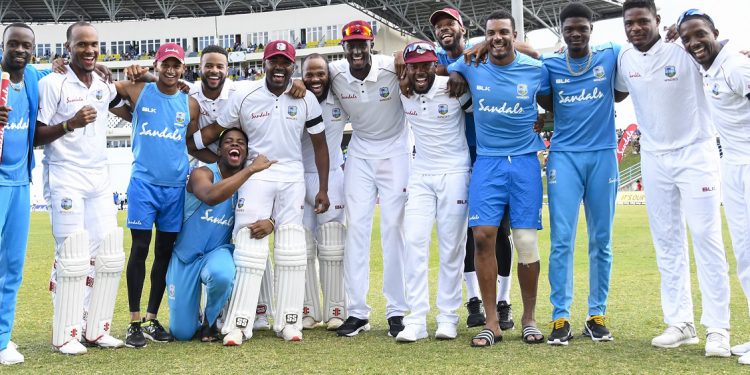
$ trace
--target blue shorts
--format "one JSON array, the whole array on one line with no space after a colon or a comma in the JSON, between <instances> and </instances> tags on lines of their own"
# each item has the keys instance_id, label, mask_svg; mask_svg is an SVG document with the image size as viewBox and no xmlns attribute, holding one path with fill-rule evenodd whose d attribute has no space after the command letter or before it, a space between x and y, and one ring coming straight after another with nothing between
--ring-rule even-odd
<instances>
[{"instance_id":1,"label":"blue shorts","mask_svg":"<svg viewBox=\"0 0 750 375\"><path fill-rule=\"evenodd\" d=\"M185 187L172 187L155 185L136 178L131 178L127 191L128 201L127 227L131 229L142 230L151 230L155 222L157 231L168 232L179 232L182 226L185 191Z\"/></svg>"},{"instance_id":2,"label":"blue shorts","mask_svg":"<svg viewBox=\"0 0 750 375\"><path fill-rule=\"evenodd\" d=\"M541 215L542 201L542 192L541 169L536 153L531 153L523 155L508 157L478 156L473 168L469 190L469 227L484 226L494 226L498 228L507 206L509 210L511 228L534 229L542 229Z\"/></svg>"}]
</instances>

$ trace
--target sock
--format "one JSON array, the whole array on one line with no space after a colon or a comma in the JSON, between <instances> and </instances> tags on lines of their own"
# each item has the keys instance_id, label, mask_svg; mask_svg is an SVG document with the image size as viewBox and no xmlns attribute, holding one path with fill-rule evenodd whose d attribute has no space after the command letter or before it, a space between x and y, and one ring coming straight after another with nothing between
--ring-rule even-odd
<instances>
[{"instance_id":1,"label":"sock","mask_svg":"<svg viewBox=\"0 0 750 375\"><path fill-rule=\"evenodd\" d=\"M479 295L478 281L477 276L475 271L470 272L464 272L463 275L466 286L467 292L467 300L474 297L480 298Z\"/></svg>"},{"instance_id":2,"label":"sock","mask_svg":"<svg viewBox=\"0 0 750 375\"><path fill-rule=\"evenodd\" d=\"M510 304L510 296L511 276L498 276L498 287L497 302L504 301Z\"/></svg>"}]
</instances>

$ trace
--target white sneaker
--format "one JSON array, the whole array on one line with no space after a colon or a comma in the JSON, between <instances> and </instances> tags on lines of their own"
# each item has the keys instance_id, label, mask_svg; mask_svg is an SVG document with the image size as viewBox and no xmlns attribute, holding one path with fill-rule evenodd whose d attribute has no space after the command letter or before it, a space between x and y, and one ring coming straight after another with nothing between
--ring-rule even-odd
<instances>
[{"instance_id":1,"label":"white sneaker","mask_svg":"<svg viewBox=\"0 0 750 375\"><path fill-rule=\"evenodd\" d=\"M81 344L78 340L72 339L57 349L60 353L68 355L79 355L87 353L86 347Z\"/></svg>"},{"instance_id":2,"label":"white sneaker","mask_svg":"<svg viewBox=\"0 0 750 375\"><path fill-rule=\"evenodd\" d=\"M457 336L457 325L452 323L439 323L435 335L436 339L446 340L455 339Z\"/></svg>"},{"instance_id":3,"label":"white sneaker","mask_svg":"<svg viewBox=\"0 0 750 375\"><path fill-rule=\"evenodd\" d=\"M699 342L694 325L691 323L686 322L670 326L660 335L652 339L651 345L663 348L675 348L685 344L698 344Z\"/></svg>"},{"instance_id":4,"label":"white sneaker","mask_svg":"<svg viewBox=\"0 0 750 375\"><path fill-rule=\"evenodd\" d=\"M335 317L330 319L327 323L327 330L331 331L335 331L345 322L340 318Z\"/></svg>"},{"instance_id":5,"label":"white sneaker","mask_svg":"<svg viewBox=\"0 0 750 375\"><path fill-rule=\"evenodd\" d=\"M708 357L727 357L731 356L729 336L729 332L725 329L717 328L708 328L706 336L705 355Z\"/></svg>"},{"instance_id":6,"label":"white sneaker","mask_svg":"<svg viewBox=\"0 0 750 375\"><path fill-rule=\"evenodd\" d=\"M292 325L285 325L281 332L277 333L277 336L282 337L286 341L302 341L302 332L296 328Z\"/></svg>"},{"instance_id":7,"label":"white sneaker","mask_svg":"<svg viewBox=\"0 0 750 375\"><path fill-rule=\"evenodd\" d=\"M748 342L734 346L730 349L733 355L742 356L747 353L750 352L750 341Z\"/></svg>"},{"instance_id":8,"label":"white sneaker","mask_svg":"<svg viewBox=\"0 0 750 375\"><path fill-rule=\"evenodd\" d=\"M427 338L428 334L427 333L426 326L418 324L409 324L405 326L405 327L396 337L396 341L401 342L415 342L419 340Z\"/></svg>"},{"instance_id":9,"label":"white sneaker","mask_svg":"<svg viewBox=\"0 0 750 375\"><path fill-rule=\"evenodd\" d=\"M119 348L124 346L124 342L110 335L106 334L101 337L96 341L91 343L101 348Z\"/></svg>"},{"instance_id":10,"label":"white sneaker","mask_svg":"<svg viewBox=\"0 0 750 375\"><path fill-rule=\"evenodd\" d=\"M319 322L315 321L313 317L309 316L305 316L302 320L303 329L312 329L317 326Z\"/></svg>"},{"instance_id":11,"label":"white sneaker","mask_svg":"<svg viewBox=\"0 0 750 375\"><path fill-rule=\"evenodd\" d=\"M18 353L17 347L13 342L9 342L6 348L0 351L0 364L5 365L10 365L22 363L24 362L24 357L19 351Z\"/></svg>"},{"instance_id":12,"label":"white sneaker","mask_svg":"<svg viewBox=\"0 0 750 375\"><path fill-rule=\"evenodd\" d=\"M242 345L244 336L242 330L237 327L224 336L223 341L223 346L238 346Z\"/></svg>"},{"instance_id":13,"label":"white sneaker","mask_svg":"<svg viewBox=\"0 0 750 375\"><path fill-rule=\"evenodd\" d=\"M270 324L266 315L264 314L260 314L262 315L256 315L256 318L253 325L253 330L270 330Z\"/></svg>"},{"instance_id":14,"label":"white sneaker","mask_svg":"<svg viewBox=\"0 0 750 375\"><path fill-rule=\"evenodd\" d=\"M740 365L741 364L746 365L750 365L750 352L748 352L740 357L738 361Z\"/></svg>"}]
</instances>

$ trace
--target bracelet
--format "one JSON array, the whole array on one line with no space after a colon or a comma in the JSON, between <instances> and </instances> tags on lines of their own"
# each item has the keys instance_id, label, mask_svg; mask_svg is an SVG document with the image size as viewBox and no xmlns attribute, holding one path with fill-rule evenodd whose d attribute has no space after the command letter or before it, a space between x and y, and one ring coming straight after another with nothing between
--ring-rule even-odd
<instances>
[{"instance_id":1,"label":"bracelet","mask_svg":"<svg viewBox=\"0 0 750 375\"><path fill-rule=\"evenodd\" d=\"M193 139L197 150L201 150L205 148L205 146L202 139L201 131L199 130L193 134Z\"/></svg>"},{"instance_id":2,"label":"bracelet","mask_svg":"<svg viewBox=\"0 0 750 375\"><path fill-rule=\"evenodd\" d=\"M270 221L272 225L272 229L275 229L275 223L274 219L270 218L267 219Z\"/></svg>"},{"instance_id":3,"label":"bracelet","mask_svg":"<svg viewBox=\"0 0 750 375\"><path fill-rule=\"evenodd\" d=\"M62 123L62 127L65 133L70 133L74 131L74 129L69 128L68 125L67 121L65 121Z\"/></svg>"}]
</instances>

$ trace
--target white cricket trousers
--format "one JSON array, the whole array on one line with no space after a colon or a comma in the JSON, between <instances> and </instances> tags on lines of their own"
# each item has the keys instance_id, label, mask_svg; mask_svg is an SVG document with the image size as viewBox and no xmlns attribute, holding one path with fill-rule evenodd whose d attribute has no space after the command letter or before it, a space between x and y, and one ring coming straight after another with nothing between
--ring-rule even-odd
<instances>
[{"instance_id":1,"label":"white cricket trousers","mask_svg":"<svg viewBox=\"0 0 750 375\"><path fill-rule=\"evenodd\" d=\"M348 315L361 319L368 319L371 309L367 302L367 294L369 289L370 257L370 246L373 217L376 200L379 196L381 241L383 264L383 293L386 299L386 318L394 316L403 316L408 308L405 300L403 272L404 236L403 222L410 161L410 157L407 153L384 159L363 159L351 156L347 160L345 166L345 212L347 223L347 235L344 260L344 281L346 286Z\"/></svg>"},{"instance_id":2,"label":"white cricket trousers","mask_svg":"<svg viewBox=\"0 0 750 375\"><path fill-rule=\"evenodd\" d=\"M404 324L426 325L427 314L430 310L428 284L429 257L433 223L437 220L439 264L436 305L438 309L437 322L457 324L459 318L457 313L462 301L462 292L461 283L464 263L468 216L468 189L470 178L470 171L457 173L434 175L412 174L407 188L408 196L405 213L404 225L406 241L404 271L406 286L406 294L410 312L404 319Z\"/></svg>"},{"instance_id":3,"label":"white cricket trousers","mask_svg":"<svg viewBox=\"0 0 750 375\"><path fill-rule=\"evenodd\" d=\"M318 226L330 222L345 223L345 219L344 210L345 206L344 197L344 171L340 168L329 170L329 177L328 194L330 205L329 209L325 212L321 214L316 214L314 205L316 196L319 191L319 177L317 173L305 173L305 197L303 219L303 225L315 235Z\"/></svg>"},{"instance_id":4,"label":"white cricket trousers","mask_svg":"<svg viewBox=\"0 0 750 375\"><path fill-rule=\"evenodd\" d=\"M725 213L731 238L733 250L736 258L737 274L746 297L750 300L750 164L736 165L722 161L722 190Z\"/></svg>"},{"instance_id":5,"label":"white cricket trousers","mask_svg":"<svg viewBox=\"0 0 750 375\"><path fill-rule=\"evenodd\" d=\"M702 305L701 325L712 328L729 328L729 300L730 294L727 265L721 230L719 153L714 139L708 139L670 152L658 154L643 152L641 162L648 217L657 260L657 265L661 275L661 300L665 323L669 325L694 321L690 279L690 263L686 227L686 221L692 237Z\"/></svg>"}]
</instances>

